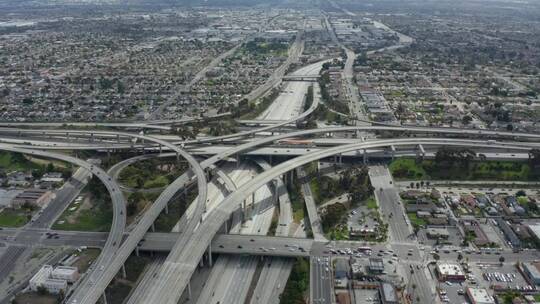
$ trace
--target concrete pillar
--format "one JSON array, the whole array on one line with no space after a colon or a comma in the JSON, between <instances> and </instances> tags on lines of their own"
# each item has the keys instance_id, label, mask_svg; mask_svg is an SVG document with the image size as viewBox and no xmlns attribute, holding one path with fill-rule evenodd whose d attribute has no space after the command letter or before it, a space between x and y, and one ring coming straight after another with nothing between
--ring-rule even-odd
<instances>
[{"instance_id":1,"label":"concrete pillar","mask_svg":"<svg viewBox=\"0 0 540 304\"><path fill-rule=\"evenodd\" d=\"M124 279L128 278L127 277L126 269L125 268L125 264L122 264L122 274Z\"/></svg>"},{"instance_id":2,"label":"concrete pillar","mask_svg":"<svg viewBox=\"0 0 540 304\"><path fill-rule=\"evenodd\" d=\"M246 198L243 202L242 215L242 223L244 223L247 217L247 205Z\"/></svg>"},{"instance_id":3,"label":"concrete pillar","mask_svg":"<svg viewBox=\"0 0 540 304\"><path fill-rule=\"evenodd\" d=\"M162 151L162 146L163 145L159 144L159 152L161 155Z\"/></svg>"},{"instance_id":4,"label":"concrete pillar","mask_svg":"<svg viewBox=\"0 0 540 304\"><path fill-rule=\"evenodd\" d=\"M120 141L120 135L118 134L116 136L118 144Z\"/></svg>"},{"instance_id":5,"label":"concrete pillar","mask_svg":"<svg viewBox=\"0 0 540 304\"><path fill-rule=\"evenodd\" d=\"M212 267L213 261L212 263L212 258L211 243L208 247L208 253L209 267Z\"/></svg>"},{"instance_id":6,"label":"concrete pillar","mask_svg":"<svg viewBox=\"0 0 540 304\"><path fill-rule=\"evenodd\" d=\"M140 256L139 253L139 248L138 245L135 249L136 256L139 257Z\"/></svg>"},{"instance_id":7,"label":"concrete pillar","mask_svg":"<svg viewBox=\"0 0 540 304\"><path fill-rule=\"evenodd\" d=\"M203 258L201 258L199 264L200 267L204 267L204 263Z\"/></svg>"},{"instance_id":8,"label":"concrete pillar","mask_svg":"<svg viewBox=\"0 0 540 304\"><path fill-rule=\"evenodd\" d=\"M365 149L363 149L363 163L366 164L367 164L368 160L367 150Z\"/></svg>"},{"instance_id":9,"label":"concrete pillar","mask_svg":"<svg viewBox=\"0 0 540 304\"><path fill-rule=\"evenodd\" d=\"M169 212L168 204L166 204L165 207L165 214L168 214Z\"/></svg>"},{"instance_id":10,"label":"concrete pillar","mask_svg":"<svg viewBox=\"0 0 540 304\"><path fill-rule=\"evenodd\" d=\"M155 225L156 224L152 223L151 228L152 232L155 232Z\"/></svg>"},{"instance_id":11,"label":"concrete pillar","mask_svg":"<svg viewBox=\"0 0 540 304\"><path fill-rule=\"evenodd\" d=\"M107 304L107 301L106 294L104 291L102 295L103 303L106 304Z\"/></svg>"},{"instance_id":12,"label":"concrete pillar","mask_svg":"<svg viewBox=\"0 0 540 304\"><path fill-rule=\"evenodd\" d=\"M240 162L240 155L238 154L236 154L236 166L238 169Z\"/></svg>"},{"instance_id":13,"label":"concrete pillar","mask_svg":"<svg viewBox=\"0 0 540 304\"><path fill-rule=\"evenodd\" d=\"M273 159L272 155L269 155L269 163L272 167L273 163Z\"/></svg>"},{"instance_id":14,"label":"concrete pillar","mask_svg":"<svg viewBox=\"0 0 540 304\"><path fill-rule=\"evenodd\" d=\"M188 289L188 300L191 299L192 295L191 286L190 282L188 282L188 287L187 285Z\"/></svg>"}]
</instances>

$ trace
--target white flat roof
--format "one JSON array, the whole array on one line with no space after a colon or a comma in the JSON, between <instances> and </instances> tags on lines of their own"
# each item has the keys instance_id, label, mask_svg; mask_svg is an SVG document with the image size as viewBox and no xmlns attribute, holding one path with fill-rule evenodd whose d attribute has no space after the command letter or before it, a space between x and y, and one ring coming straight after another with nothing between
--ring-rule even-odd
<instances>
[{"instance_id":1,"label":"white flat roof","mask_svg":"<svg viewBox=\"0 0 540 304\"><path fill-rule=\"evenodd\" d=\"M453 276L460 275L464 275L464 274L461 268L458 264L450 263L440 263L436 265L440 274Z\"/></svg>"}]
</instances>

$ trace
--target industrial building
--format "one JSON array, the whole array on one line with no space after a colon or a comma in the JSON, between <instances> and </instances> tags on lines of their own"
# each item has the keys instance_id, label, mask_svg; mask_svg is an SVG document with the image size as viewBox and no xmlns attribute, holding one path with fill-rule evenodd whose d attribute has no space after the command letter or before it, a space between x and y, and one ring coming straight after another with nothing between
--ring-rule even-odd
<instances>
[{"instance_id":1,"label":"industrial building","mask_svg":"<svg viewBox=\"0 0 540 304\"><path fill-rule=\"evenodd\" d=\"M75 267L61 266L54 268L50 265L45 265L30 279L29 284L30 290L34 291L38 291L38 288L45 288L49 293L56 294L66 291L68 283L75 283L79 279L79 275L78 268Z\"/></svg>"},{"instance_id":2,"label":"industrial building","mask_svg":"<svg viewBox=\"0 0 540 304\"><path fill-rule=\"evenodd\" d=\"M32 291L38 291L39 288L43 288L49 292L53 294L57 294L61 292L65 292L67 288L67 281L59 279L51 278L51 275L53 271L53 267L50 265L45 265L29 280L29 286Z\"/></svg>"},{"instance_id":3,"label":"industrial building","mask_svg":"<svg viewBox=\"0 0 540 304\"><path fill-rule=\"evenodd\" d=\"M65 280L70 283L73 283L77 281L79 277L79 273L77 268L75 267L63 266L58 266L52 271L51 276L52 278L57 279Z\"/></svg>"},{"instance_id":4,"label":"industrial building","mask_svg":"<svg viewBox=\"0 0 540 304\"><path fill-rule=\"evenodd\" d=\"M39 207L42 207L49 203L54 197L54 195L51 191L40 189L28 189L21 193L20 193L14 197L11 204L13 208L21 208L22 205L28 204Z\"/></svg>"}]
</instances>

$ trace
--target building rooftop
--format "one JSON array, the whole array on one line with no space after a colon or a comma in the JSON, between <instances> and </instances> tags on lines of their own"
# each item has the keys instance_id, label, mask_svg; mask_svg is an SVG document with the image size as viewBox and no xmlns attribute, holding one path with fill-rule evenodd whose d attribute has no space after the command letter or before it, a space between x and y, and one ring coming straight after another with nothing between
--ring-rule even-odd
<instances>
[{"instance_id":1,"label":"building rooftop","mask_svg":"<svg viewBox=\"0 0 540 304\"><path fill-rule=\"evenodd\" d=\"M468 287L467 292L473 303L482 304L486 304L495 303L493 297L489 294L487 290L482 288L472 288Z\"/></svg>"},{"instance_id":2,"label":"building rooftop","mask_svg":"<svg viewBox=\"0 0 540 304\"><path fill-rule=\"evenodd\" d=\"M440 273L444 275L453 276L457 276L464 275L464 274L461 268L458 264L448 263L440 263L436 265L439 272Z\"/></svg>"},{"instance_id":3,"label":"building rooftop","mask_svg":"<svg viewBox=\"0 0 540 304\"><path fill-rule=\"evenodd\" d=\"M397 302L397 295L396 293L393 285L389 283L385 282L381 283L381 288L382 292L381 293L384 298L384 301L387 302Z\"/></svg>"}]
</instances>

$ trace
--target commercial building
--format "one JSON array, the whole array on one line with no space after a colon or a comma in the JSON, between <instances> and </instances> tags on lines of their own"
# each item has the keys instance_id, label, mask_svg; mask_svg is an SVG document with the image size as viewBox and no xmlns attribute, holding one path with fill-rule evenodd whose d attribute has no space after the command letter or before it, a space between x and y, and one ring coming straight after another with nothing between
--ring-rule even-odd
<instances>
[{"instance_id":1,"label":"commercial building","mask_svg":"<svg viewBox=\"0 0 540 304\"><path fill-rule=\"evenodd\" d=\"M74 267L64 266L58 266L52 271L51 276L52 278L57 279L65 280L70 283L74 283L78 280L79 276L78 268Z\"/></svg>"},{"instance_id":2,"label":"commercial building","mask_svg":"<svg viewBox=\"0 0 540 304\"><path fill-rule=\"evenodd\" d=\"M349 277L349 264L347 260L343 259L337 259L335 263L335 272L334 270L335 279L341 279Z\"/></svg>"},{"instance_id":3,"label":"commercial building","mask_svg":"<svg viewBox=\"0 0 540 304\"><path fill-rule=\"evenodd\" d=\"M382 282L380 287L379 290L380 296L380 300L382 304L397 304L399 303L396 291L393 285L389 283L385 282Z\"/></svg>"},{"instance_id":4,"label":"commercial building","mask_svg":"<svg viewBox=\"0 0 540 304\"><path fill-rule=\"evenodd\" d=\"M540 223L535 223L537 224L531 224L527 225L530 233L534 237L537 242L540 242Z\"/></svg>"},{"instance_id":5,"label":"commercial building","mask_svg":"<svg viewBox=\"0 0 540 304\"><path fill-rule=\"evenodd\" d=\"M426 230L426 234L428 238L433 239L448 239L449 237L449 233L447 229L445 228L427 228Z\"/></svg>"},{"instance_id":6,"label":"commercial building","mask_svg":"<svg viewBox=\"0 0 540 304\"><path fill-rule=\"evenodd\" d=\"M494 298L490 295L489 294L487 290L482 288L470 288L468 287L466 291L468 297L472 304L495 304L495 302Z\"/></svg>"},{"instance_id":7,"label":"commercial building","mask_svg":"<svg viewBox=\"0 0 540 304\"><path fill-rule=\"evenodd\" d=\"M50 191L41 189L28 189L13 198L12 203L12 208L19 208L26 204L30 204L38 207L42 207L50 202L54 198L54 194Z\"/></svg>"},{"instance_id":8,"label":"commercial building","mask_svg":"<svg viewBox=\"0 0 540 304\"><path fill-rule=\"evenodd\" d=\"M384 264L382 259L380 258L370 258L369 260L369 264L368 268L369 272L377 274L384 272Z\"/></svg>"},{"instance_id":9,"label":"commercial building","mask_svg":"<svg viewBox=\"0 0 540 304\"><path fill-rule=\"evenodd\" d=\"M517 235L514 232L510 226L506 221L501 218L496 218L495 220L497 223L499 228L500 228L507 240L512 246L512 247L517 249L521 248L521 242Z\"/></svg>"},{"instance_id":10,"label":"commercial building","mask_svg":"<svg viewBox=\"0 0 540 304\"><path fill-rule=\"evenodd\" d=\"M522 263L522 267L523 271L526 276L533 284L540 285L540 262L535 262L531 263Z\"/></svg>"},{"instance_id":11,"label":"commercial building","mask_svg":"<svg viewBox=\"0 0 540 304\"><path fill-rule=\"evenodd\" d=\"M436 269L439 280L444 281L464 281L465 279L465 275L459 264L453 263L438 263Z\"/></svg>"}]
</instances>

